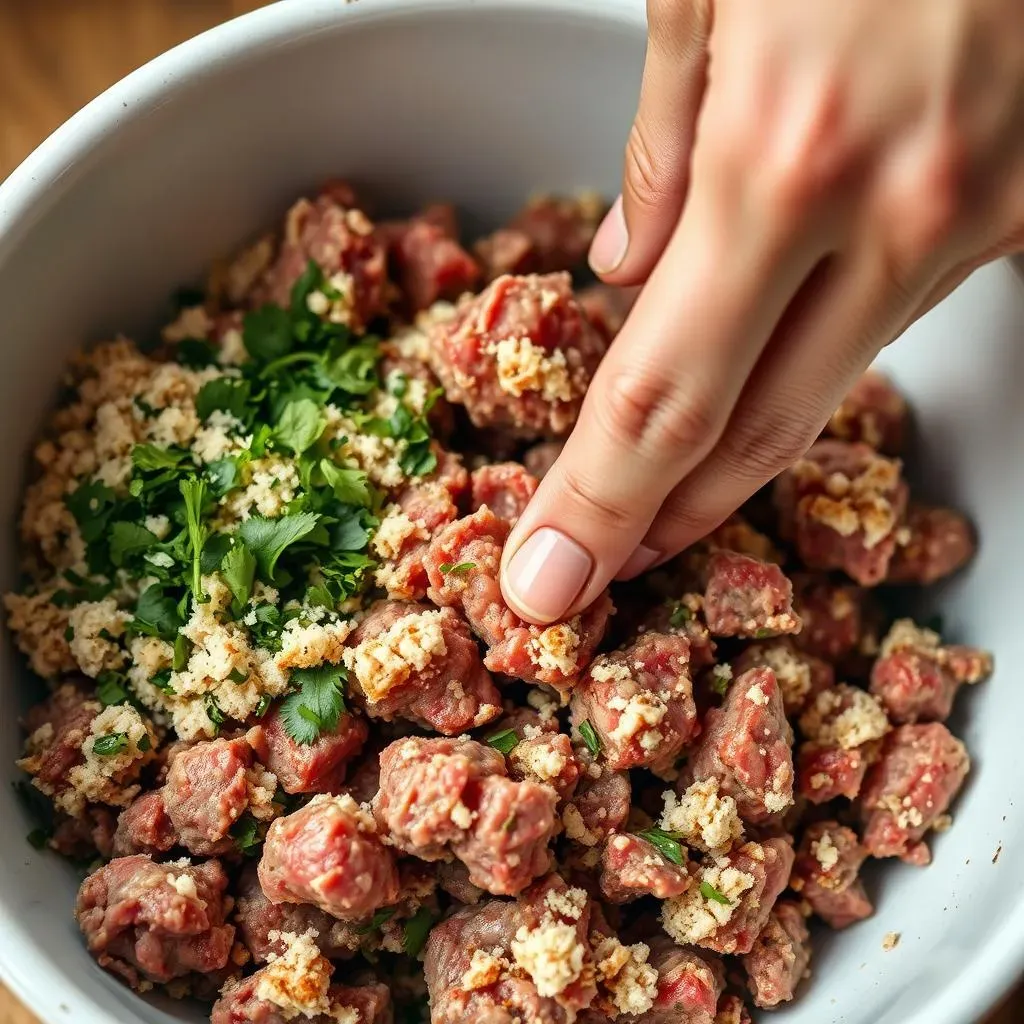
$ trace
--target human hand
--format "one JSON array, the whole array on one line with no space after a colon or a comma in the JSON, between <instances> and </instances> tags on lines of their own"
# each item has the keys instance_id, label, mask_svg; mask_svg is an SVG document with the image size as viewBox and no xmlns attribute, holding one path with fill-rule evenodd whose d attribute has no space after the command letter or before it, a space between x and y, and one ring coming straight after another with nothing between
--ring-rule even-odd
<instances>
[{"instance_id":1,"label":"human hand","mask_svg":"<svg viewBox=\"0 0 1024 1024\"><path fill-rule=\"evenodd\" d=\"M649 0L649 45L639 109L626 151L623 194L601 227L590 260L606 282L646 285L592 382L575 431L509 538L501 584L509 604L533 622L553 621L588 605L613 577L630 578L701 538L811 445L850 386L882 348L983 263L1024 246L1024 6L1017 0L852 0L844 4L794 0Z\"/></svg>"}]
</instances>

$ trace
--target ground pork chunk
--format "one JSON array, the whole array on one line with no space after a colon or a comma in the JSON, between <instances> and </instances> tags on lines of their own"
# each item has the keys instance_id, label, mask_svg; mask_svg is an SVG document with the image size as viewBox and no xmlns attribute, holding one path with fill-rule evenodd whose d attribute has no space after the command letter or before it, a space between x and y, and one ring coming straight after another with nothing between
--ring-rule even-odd
<instances>
[{"instance_id":1,"label":"ground pork chunk","mask_svg":"<svg viewBox=\"0 0 1024 1024\"><path fill-rule=\"evenodd\" d=\"M661 854L653 844L638 835L614 834L609 839L602 854L600 884L602 895L612 903L624 903L649 895L661 900L678 896L689 888L692 881L685 867L673 863Z\"/></svg>"},{"instance_id":2,"label":"ground pork chunk","mask_svg":"<svg viewBox=\"0 0 1024 1024\"><path fill-rule=\"evenodd\" d=\"M622 651L600 656L592 662L574 689L571 702L573 722L577 730L588 721L600 740L601 756L615 771L645 766L660 771L670 768L686 744L698 731L697 713L689 671L689 641L684 637L647 632Z\"/></svg>"},{"instance_id":3,"label":"ground pork chunk","mask_svg":"<svg viewBox=\"0 0 1024 1024\"><path fill-rule=\"evenodd\" d=\"M858 873L867 855L853 830L831 820L812 823L804 833L798 849L789 886L808 903L814 913L834 929L841 929L870 916L874 910Z\"/></svg>"},{"instance_id":4,"label":"ground pork chunk","mask_svg":"<svg viewBox=\"0 0 1024 1024\"><path fill-rule=\"evenodd\" d=\"M752 1024L750 1013L740 997L733 995L723 995L719 1003L717 1013L714 1019L714 1024Z\"/></svg>"},{"instance_id":5,"label":"ground pork chunk","mask_svg":"<svg viewBox=\"0 0 1024 1024\"><path fill-rule=\"evenodd\" d=\"M705 730L692 751L683 779L685 783L713 778L718 780L721 792L735 799L741 818L753 824L763 823L783 813L793 803L792 731L785 717L781 692L773 672L768 668L754 668L732 682L722 708L712 708L706 716Z\"/></svg>"},{"instance_id":6,"label":"ground pork chunk","mask_svg":"<svg viewBox=\"0 0 1024 1024\"><path fill-rule=\"evenodd\" d=\"M982 682L992 673L992 656L978 649L964 646L944 646L939 635L932 630L918 627L908 618L896 622L882 643L880 654L871 671L870 690L880 699L892 721L899 724L914 723L920 721L944 721L951 713L955 694L961 685Z\"/></svg>"},{"instance_id":7,"label":"ground pork chunk","mask_svg":"<svg viewBox=\"0 0 1024 1024\"><path fill-rule=\"evenodd\" d=\"M798 985L807 974L811 956L810 937L803 913L798 904L790 899L777 902L763 929L758 936L751 951L742 958L748 977L748 986L756 1006L770 1008L793 999Z\"/></svg>"},{"instance_id":8,"label":"ground pork chunk","mask_svg":"<svg viewBox=\"0 0 1024 1024\"><path fill-rule=\"evenodd\" d=\"M707 567L707 581L704 597L704 613L709 630L714 636L761 637L799 632L802 624L792 608L792 585L777 565L749 556L727 551L719 551L710 556Z\"/></svg>"},{"instance_id":9,"label":"ground pork chunk","mask_svg":"<svg viewBox=\"0 0 1024 1024\"><path fill-rule=\"evenodd\" d=\"M879 758L866 777L861 795L861 811L864 823L863 844L869 855L876 857L897 856L911 864L924 865L930 862L930 852L922 838L947 810L969 771L970 761L965 746L940 723L901 725L888 735Z\"/></svg>"},{"instance_id":10,"label":"ground pork chunk","mask_svg":"<svg viewBox=\"0 0 1024 1024\"><path fill-rule=\"evenodd\" d=\"M830 419L825 431L828 436L849 442L862 442L887 455L899 455L903 450L909 423L909 410L905 399L888 377L874 369L869 369L858 380Z\"/></svg>"},{"instance_id":11,"label":"ground pork chunk","mask_svg":"<svg viewBox=\"0 0 1024 1024\"><path fill-rule=\"evenodd\" d=\"M178 836L165 805L163 792L159 790L142 794L119 814L113 838L113 856L122 857L143 853L156 856L167 852L178 843Z\"/></svg>"},{"instance_id":12,"label":"ground pork chunk","mask_svg":"<svg viewBox=\"0 0 1024 1024\"><path fill-rule=\"evenodd\" d=\"M570 275L563 273L544 276L500 276L481 295L463 298L453 319L436 324L431 330L431 365L442 382L449 401L464 405L474 426L502 428L524 438L568 434L576 420L587 387L606 348L606 342L588 320L573 295Z\"/></svg>"},{"instance_id":13,"label":"ground pork chunk","mask_svg":"<svg viewBox=\"0 0 1024 1024\"><path fill-rule=\"evenodd\" d=\"M509 776L518 782L530 779L553 788L561 801L568 799L573 794L582 771L582 766L573 748L569 737L563 733L547 732L520 740L507 756Z\"/></svg>"},{"instance_id":14,"label":"ground pork chunk","mask_svg":"<svg viewBox=\"0 0 1024 1024\"><path fill-rule=\"evenodd\" d=\"M572 841L589 848L597 847L612 833L621 829L628 819L631 802L631 786L628 772L617 772L597 762L582 758L585 768L570 802L563 808L563 820L566 836Z\"/></svg>"},{"instance_id":15,"label":"ground pork chunk","mask_svg":"<svg viewBox=\"0 0 1024 1024\"><path fill-rule=\"evenodd\" d=\"M733 678L738 676L755 667L767 667L773 671L782 693L786 715L791 716L799 713L815 695L835 683L835 671L832 665L820 658L799 649L793 637L781 637L748 645L730 664Z\"/></svg>"},{"instance_id":16,"label":"ground pork chunk","mask_svg":"<svg viewBox=\"0 0 1024 1024\"><path fill-rule=\"evenodd\" d=\"M393 743L381 753L380 790L373 804L376 817L396 848L425 860L438 860L452 852L469 870L469 880L490 893L513 896L550 867L548 843L554 831L557 796L553 788L528 780L519 783L507 778L505 759L497 750L469 740L409 738Z\"/></svg>"},{"instance_id":17,"label":"ground pork chunk","mask_svg":"<svg viewBox=\"0 0 1024 1024\"><path fill-rule=\"evenodd\" d=\"M962 514L952 509L911 503L904 529L898 537L898 545L890 564L886 583L929 585L954 573L970 562L976 552L977 542L974 530L969 520Z\"/></svg>"},{"instance_id":18,"label":"ground pork chunk","mask_svg":"<svg viewBox=\"0 0 1024 1024\"><path fill-rule=\"evenodd\" d=\"M86 878L79 891L75 914L91 952L102 967L120 976L136 989L146 982L165 983L174 979L220 971L228 965L234 939L234 928L225 922L225 891L229 880L218 860L191 865L186 861L158 865L145 855L115 859Z\"/></svg>"},{"instance_id":19,"label":"ground pork chunk","mask_svg":"<svg viewBox=\"0 0 1024 1024\"><path fill-rule=\"evenodd\" d=\"M652 1007L635 1018L627 1018L631 1024L714 1024L716 1007L723 983L720 966L690 950L681 949L676 944L662 936L650 940L650 963L658 972L657 990Z\"/></svg>"},{"instance_id":20,"label":"ground pork chunk","mask_svg":"<svg viewBox=\"0 0 1024 1024\"><path fill-rule=\"evenodd\" d=\"M862 643L872 617L865 589L848 584L838 583L823 575L799 573L793 576L794 594L794 607L803 624L803 629L794 638L794 643L802 650L833 664L844 661L856 652Z\"/></svg>"},{"instance_id":21,"label":"ground pork chunk","mask_svg":"<svg viewBox=\"0 0 1024 1024\"><path fill-rule=\"evenodd\" d=\"M816 443L805 456L776 480L775 497L784 533L795 541L801 560L811 569L842 570L862 586L874 586L884 580L897 545L897 535L906 508L907 488L901 477L900 462L886 459L867 446L828 439Z\"/></svg>"},{"instance_id":22,"label":"ground pork chunk","mask_svg":"<svg viewBox=\"0 0 1024 1024\"><path fill-rule=\"evenodd\" d=\"M354 921L366 918L380 907L392 904L397 900L399 882L397 865L393 854L382 842L373 817L349 796L318 795L298 811L274 821L267 833L259 866L259 881L270 902L313 904L339 920Z\"/></svg>"},{"instance_id":23,"label":"ground pork chunk","mask_svg":"<svg viewBox=\"0 0 1024 1024\"><path fill-rule=\"evenodd\" d=\"M471 479L472 493L472 511L478 511L484 504L498 517L514 523L523 512L537 488L538 480L527 471L522 464L515 461L485 465L473 471Z\"/></svg>"},{"instance_id":24,"label":"ground pork chunk","mask_svg":"<svg viewBox=\"0 0 1024 1024\"><path fill-rule=\"evenodd\" d=\"M571 686L590 660L605 631L612 608L607 592L572 620L541 627L523 621L506 605L498 581L502 550L510 529L508 522L497 517L489 508L484 508L449 525L432 541L425 560L430 582L429 599L440 607L460 607L471 628L489 648L483 663L490 671L536 683L565 687Z\"/></svg>"},{"instance_id":25,"label":"ground pork chunk","mask_svg":"<svg viewBox=\"0 0 1024 1024\"><path fill-rule=\"evenodd\" d=\"M387 721L403 718L446 735L456 735L494 720L501 714L501 698L481 660L472 633L453 608L432 609L425 605L400 602L380 602L372 608L349 639L344 658L353 696L370 717Z\"/></svg>"}]
</instances>

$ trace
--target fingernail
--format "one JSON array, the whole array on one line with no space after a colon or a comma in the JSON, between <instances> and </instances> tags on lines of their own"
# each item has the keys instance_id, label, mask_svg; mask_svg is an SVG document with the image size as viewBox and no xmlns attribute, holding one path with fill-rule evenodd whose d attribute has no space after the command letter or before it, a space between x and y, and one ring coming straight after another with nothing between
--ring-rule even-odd
<instances>
[{"instance_id":1,"label":"fingernail","mask_svg":"<svg viewBox=\"0 0 1024 1024\"><path fill-rule=\"evenodd\" d=\"M590 267L598 274L604 274L614 271L624 260L628 246L628 233L623 210L621 194L612 205L598 229L591 245L589 256Z\"/></svg>"},{"instance_id":2,"label":"fingernail","mask_svg":"<svg viewBox=\"0 0 1024 1024\"><path fill-rule=\"evenodd\" d=\"M628 580L640 574L652 566L661 556L660 552L641 544L635 550L616 575L616 580Z\"/></svg>"},{"instance_id":3,"label":"fingernail","mask_svg":"<svg viewBox=\"0 0 1024 1024\"><path fill-rule=\"evenodd\" d=\"M544 527L534 532L518 550L507 565L505 577L507 587L516 604L531 617L546 622L554 621L562 616L585 585L593 567L593 559L587 551L572 539L552 528Z\"/></svg>"}]
</instances>

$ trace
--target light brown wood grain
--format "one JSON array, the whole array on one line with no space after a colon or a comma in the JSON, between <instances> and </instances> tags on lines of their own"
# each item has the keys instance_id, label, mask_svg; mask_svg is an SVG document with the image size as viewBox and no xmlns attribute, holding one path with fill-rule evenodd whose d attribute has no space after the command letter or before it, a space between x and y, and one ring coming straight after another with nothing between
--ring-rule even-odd
<instances>
[{"instance_id":1,"label":"light brown wood grain","mask_svg":"<svg viewBox=\"0 0 1024 1024\"><path fill-rule=\"evenodd\" d=\"M218 23L262 5L257 0L0 0L0 181L49 133L106 87L160 52ZM0 1024L37 1024L36 1020L0 985ZM987 1024L1020 1024L1024 1019L1024 989L1009 1000Z\"/></svg>"}]
</instances>

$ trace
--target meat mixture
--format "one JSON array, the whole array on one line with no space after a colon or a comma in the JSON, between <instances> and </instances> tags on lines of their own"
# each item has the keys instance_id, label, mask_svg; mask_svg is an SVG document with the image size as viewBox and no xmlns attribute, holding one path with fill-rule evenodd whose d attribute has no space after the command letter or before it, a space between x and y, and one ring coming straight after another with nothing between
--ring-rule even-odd
<instances>
[{"instance_id":1,"label":"meat mixture","mask_svg":"<svg viewBox=\"0 0 1024 1024\"><path fill-rule=\"evenodd\" d=\"M914 501L903 475L909 409L893 383L873 370L855 387L808 454L704 540L642 579L616 585L575 617L542 628L521 620L504 601L497 579L505 540L571 431L596 368L626 317L635 294L587 282L580 267L604 206L594 197L535 197L511 223L473 243L461 239L453 208L436 204L404 220L373 221L349 186L335 181L291 207L281 225L215 268L203 288L184 296L154 345L116 338L88 349L67 370L63 400L38 444L20 525L25 586L4 598L10 632L48 694L24 716L23 791L46 811L30 840L89 867L73 912L96 963L134 989L207 1000L215 1024L739 1024L797 997L810 974L814 930L846 927L874 913L860 867L871 857L925 865L970 766L967 750L945 725L960 692L992 674L992 657L899 610L903 594L959 571L975 552L975 535L963 514Z\"/></svg>"}]
</instances>

